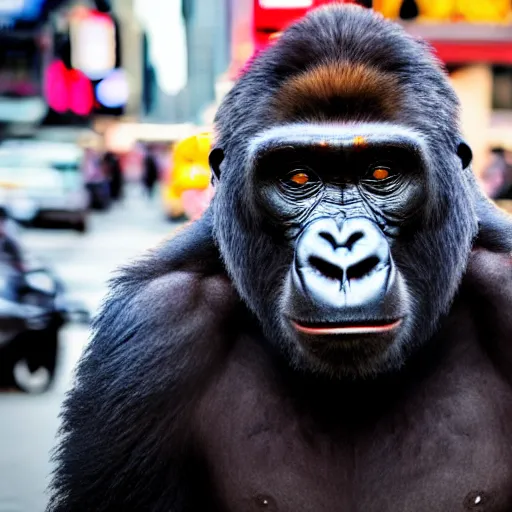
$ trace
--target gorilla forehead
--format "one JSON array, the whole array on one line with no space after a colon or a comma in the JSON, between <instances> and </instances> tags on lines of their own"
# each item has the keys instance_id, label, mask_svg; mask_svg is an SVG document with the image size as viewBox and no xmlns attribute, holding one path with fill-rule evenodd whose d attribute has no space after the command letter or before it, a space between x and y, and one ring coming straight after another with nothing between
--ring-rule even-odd
<instances>
[{"instance_id":1,"label":"gorilla forehead","mask_svg":"<svg viewBox=\"0 0 512 512\"><path fill-rule=\"evenodd\" d=\"M273 46L260 54L226 97L217 114L216 121L216 143L228 151L256 135L262 126L272 126L283 123L283 116L278 103L272 104L287 81L317 67L333 66L333 70L349 65L369 68L373 77L376 71L388 77L393 84L375 82L379 94L394 95L390 100L396 101L403 98L398 114L401 123L427 135L431 144L448 145L453 150L458 142L458 101L438 63L425 44L412 38L399 26L386 20L372 11L353 6L331 6L313 11L299 22L291 26ZM366 81L361 87L362 94L370 97ZM352 99L356 93L353 82L350 86ZM353 79L353 74L348 74L346 79ZM288 98L288 103L293 103L295 98ZM304 102L305 98L301 96L300 101Z\"/></svg>"}]
</instances>

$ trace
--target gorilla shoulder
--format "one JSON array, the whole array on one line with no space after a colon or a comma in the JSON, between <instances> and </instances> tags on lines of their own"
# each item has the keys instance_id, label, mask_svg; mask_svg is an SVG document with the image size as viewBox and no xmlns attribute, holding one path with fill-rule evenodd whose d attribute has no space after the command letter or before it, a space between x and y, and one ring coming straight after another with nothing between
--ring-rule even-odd
<instances>
[{"instance_id":1,"label":"gorilla shoulder","mask_svg":"<svg viewBox=\"0 0 512 512\"><path fill-rule=\"evenodd\" d=\"M162 355L196 339L199 344L206 333L209 347L213 347L212 340L216 333L227 333L225 321L237 302L235 291L219 262L219 256L212 242L207 217L183 229L175 236L151 252L144 258L125 268L113 282L107 302L96 322L93 349L105 340L107 345L104 349L112 352L119 348L124 351L126 347L135 344L137 339L144 340L145 350L158 349Z\"/></svg>"},{"instance_id":2,"label":"gorilla shoulder","mask_svg":"<svg viewBox=\"0 0 512 512\"><path fill-rule=\"evenodd\" d=\"M231 284L212 263L209 244L198 232L200 226L190 226L145 259L127 268L114 282L109 297L95 323L92 339L78 367L75 386L67 397L62 417L62 442L53 456L59 465L54 476L53 493L48 510L55 512L67 511L110 510L109 503L130 505L124 510L146 510L148 502L155 504L153 510L162 510L164 503L175 502L195 492L189 486L200 485L200 477L189 478L188 469L193 433L189 419L199 398L229 349L230 337L229 319L237 303ZM80 461L80 485L76 485L75 477L77 469L75 461ZM187 264L189 250L195 251L194 266ZM150 473L152 484L148 484L147 477Z\"/></svg>"},{"instance_id":3,"label":"gorilla shoulder","mask_svg":"<svg viewBox=\"0 0 512 512\"><path fill-rule=\"evenodd\" d=\"M472 302L478 329L484 334L490 349L496 357L500 359L500 364L506 362L508 375L512 375L512 254L498 253L481 248L477 248L471 253L467 271L463 283L463 289L467 290Z\"/></svg>"},{"instance_id":4,"label":"gorilla shoulder","mask_svg":"<svg viewBox=\"0 0 512 512\"><path fill-rule=\"evenodd\" d=\"M126 268L118 279L114 280L109 299L95 326L95 341L101 343L104 338L110 344L104 350L125 352L129 348L143 342L146 352L159 352L152 355L162 360L169 353L175 359L181 349L191 354L196 349L201 351L203 363L220 345L215 343L216 336L223 336L218 340L221 345L229 333L227 322L238 301L234 288L226 275L216 264L219 260L209 260L210 254L198 259L196 248L190 245L190 234L198 227L190 226L143 259ZM194 251L194 264L190 263L186 256L187 250ZM182 363L169 361L170 367ZM204 240L200 249L205 249ZM178 261L181 255L184 261ZM203 265L197 266L198 260Z\"/></svg>"}]
</instances>

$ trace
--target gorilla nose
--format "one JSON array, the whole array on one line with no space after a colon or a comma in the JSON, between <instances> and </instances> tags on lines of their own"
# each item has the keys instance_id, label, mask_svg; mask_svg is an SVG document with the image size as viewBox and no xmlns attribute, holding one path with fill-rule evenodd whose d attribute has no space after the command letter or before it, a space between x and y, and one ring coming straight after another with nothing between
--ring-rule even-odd
<instances>
[{"instance_id":1,"label":"gorilla nose","mask_svg":"<svg viewBox=\"0 0 512 512\"><path fill-rule=\"evenodd\" d=\"M343 304L356 306L377 299L385 293L388 285L391 263L388 242L379 227L370 220L363 218L346 219L340 223L340 219L322 218L312 223L306 228L297 242L296 257L296 270L300 277L304 291L316 299L338 305Z\"/></svg>"},{"instance_id":2,"label":"gorilla nose","mask_svg":"<svg viewBox=\"0 0 512 512\"><path fill-rule=\"evenodd\" d=\"M298 257L300 266L309 266L327 278L343 282L362 278L368 275L380 265L388 263L389 259L389 254L387 242L375 225L366 219L350 219L340 224L330 219L322 219L314 226L304 242L300 247Z\"/></svg>"}]
</instances>

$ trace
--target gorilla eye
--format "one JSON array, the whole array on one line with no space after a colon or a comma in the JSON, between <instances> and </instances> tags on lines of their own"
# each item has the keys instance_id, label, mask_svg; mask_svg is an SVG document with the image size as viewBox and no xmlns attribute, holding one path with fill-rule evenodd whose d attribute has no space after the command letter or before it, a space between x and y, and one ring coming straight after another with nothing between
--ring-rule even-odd
<instances>
[{"instance_id":1,"label":"gorilla eye","mask_svg":"<svg viewBox=\"0 0 512 512\"><path fill-rule=\"evenodd\" d=\"M301 172L294 174L290 177L290 180L298 185L303 185L307 183L310 179L307 173Z\"/></svg>"},{"instance_id":2,"label":"gorilla eye","mask_svg":"<svg viewBox=\"0 0 512 512\"><path fill-rule=\"evenodd\" d=\"M360 183L375 193L387 193L396 192L400 187L403 181L401 180L402 174L399 169L395 168L396 164L392 163L390 166L387 162L383 163L373 164L369 166L365 175Z\"/></svg>"},{"instance_id":3,"label":"gorilla eye","mask_svg":"<svg viewBox=\"0 0 512 512\"><path fill-rule=\"evenodd\" d=\"M284 174L279 180L279 184L282 193L283 193L291 199L301 200L302 199L308 199L318 192L322 185L322 183L318 176L310 169L296 168Z\"/></svg>"},{"instance_id":4,"label":"gorilla eye","mask_svg":"<svg viewBox=\"0 0 512 512\"><path fill-rule=\"evenodd\" d=\"M372 176L377 180L382 180L388 177L390 173L388 169L383 167L379 167L375 169L374 169L372 173Z\"/></svg>"},{"instance_id":5,"label":"gorilla eye","mask_svg":"<svg viewBox=\"0 0 512 512\"><path fill-rule=\"evenodd\" d=\"M365 179L370 182L390 182L392 179L397 177L397 173L392 170L391 166L384 164L374 164L369 167Z\"/></svg>"},{"instance_id":6,"label":"gorilla eye","mask_svg":"<svg viewBox=\"0 0 512 512\"><path fill-rule=\"evenodd\" d=\"M281 179L281 182L284 187L290 189L308 189L312 186L319 183L319 179L314 172L307 169L295 169L285 174Z\"/></svg>"}]
</instances>

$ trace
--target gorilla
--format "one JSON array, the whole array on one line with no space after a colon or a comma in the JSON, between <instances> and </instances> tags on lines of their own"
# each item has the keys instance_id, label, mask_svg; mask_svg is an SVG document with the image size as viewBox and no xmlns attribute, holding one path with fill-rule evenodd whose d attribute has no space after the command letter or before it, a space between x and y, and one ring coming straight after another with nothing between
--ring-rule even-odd
<instances>
[{"instance_id":1,"label":"gorilla","mask_svg":"<svg viewBox=\"0 0 512 512\"><path fill-rule=\"evenodd\" d=\"M48 510L54 512L196 512L245 512L262 510L286 512L449 512L469 510L501 512L512 511L512 222L485 198L471 172L471 151L460 135L457 98L428 46L372 11L360 7L333 5L315 10L287 30L278 41L255 59L219 107L210 161L216 194L206 214L116 276L78 369L75 385L66 399Z\"/></svg>"}]
</instances>

